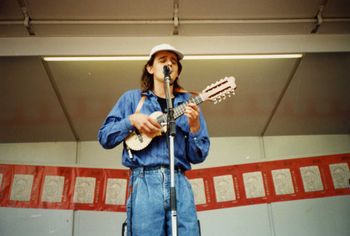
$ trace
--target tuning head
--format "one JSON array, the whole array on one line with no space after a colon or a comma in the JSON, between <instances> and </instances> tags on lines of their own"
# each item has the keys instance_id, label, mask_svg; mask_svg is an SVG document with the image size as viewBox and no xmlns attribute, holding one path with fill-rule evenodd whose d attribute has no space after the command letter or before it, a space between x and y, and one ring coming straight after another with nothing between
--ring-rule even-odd
<instances>
[{"instance_id":1,"label":"tuning head","mask_svg":"<svg viewBox=\"0 0 350 236\"><path fill-rule=\"evenodd\" d=\"M226 96L230 97L230 96L235 94L235 92L234 92L236 88L235 78L232 76L228 77L226 77L206 87L206 88L202 93L202 99L205 100L210 100L214 102L214 104L215 104L222 101L222 100L226 99Z\"/></svg>"}]
</instances>

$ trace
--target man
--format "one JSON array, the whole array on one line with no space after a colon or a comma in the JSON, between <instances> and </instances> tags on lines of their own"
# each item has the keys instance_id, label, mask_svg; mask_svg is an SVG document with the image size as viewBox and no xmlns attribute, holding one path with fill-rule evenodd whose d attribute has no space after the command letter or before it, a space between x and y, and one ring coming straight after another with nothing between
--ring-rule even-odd
<instances>
[{"instance_id":1,"label":"man","mask_svg":"<svg viewBox=\"0 0 350 236\"><path fill-rule=\"evenodd\" d=\"M141 78L141 89L130 90L123 94L107 117L99 132L99 141L104 148L109 149L114 147L124 141L132 133L136 131L149 137L153 138L149 145L143 149L136 151L130 150L125 143L122 156L122 164L131 169L130 186L132 190L127 202L128 228L128 235L139 236L156 236L171 235L172 230L170 201L169 141L167 135L160 135L161 125L149 115L157 111L166 112L166 94L164 90L164 74L163 69L166 65L170 70L170 77L171 81L170 92L174 108L188 101L191 95L180 87L178 82L182 67L180 60L183 59L183 54L169 44L161 44L156 46L151 50L148 61L144 68L143 74ZM177 210L177 231L179 236L199 236L199 231L192 189L184 173L191 168L191 164L203 162L208 154L210 143L204 118L198 106L192 103L187 103L184 114L176 120L176 135L174 139L175 175Z\"/></svg>"}]
</instances>

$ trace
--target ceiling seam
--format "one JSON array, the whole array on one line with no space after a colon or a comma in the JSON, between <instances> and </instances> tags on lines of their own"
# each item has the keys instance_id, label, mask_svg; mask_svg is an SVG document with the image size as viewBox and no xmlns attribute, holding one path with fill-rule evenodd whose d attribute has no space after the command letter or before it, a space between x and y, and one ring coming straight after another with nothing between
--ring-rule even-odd
<instances>
[{"instance_id":1,"label":"ceiling seam","mask_svg":"<svg viewBox=\"0 0 350 236\"><path fill-rule=\"evenodd\" d=\"M206 19L195 19L197 20L185 19L181 20L181 24L246 24L272 24L305 23L313 23L317 24L330 22L335 23L350 22L350 17L327 18L322 16L318 13L316 17L312 18L295 18L273 19ZM178 17L178 11L172 20L66 20L62 19L50 20L34 20L29 17L29 22L30 26L37 25L56 25L63 24L68 25L72 24L83 25L87 25L91 24L96 25L130 25L134 24L136 25L141 24L145 25L172 24L178 28L180 21ZM23 25L23 20L1 20L0 25Z\"/></svg>"},{"instance_id":2,"label":"ceiling seam","mask_svg":"<svg viewBox=\"0 0 350 236\"><path fill-rule=\"evenodd\" d=\"M298 58L295 63L289 77L287 82L282 90L272 111L261 133L262 138L265 134L267 130L270 125L272 120L276 113L279 106L280 106L281 102L285 95L287 90L289 87L301 62L303 57L299 58Z\"/></svg>"},{"instance_id":3,"label":"ceiling seam","mask_svg":"<svg viewBox=\"0 0 350 236\"><path fill-rule=\"evenodd\" d=\"M173 9L173 35L178 35L179 33L179 0L174 0Z\"/></svg>"},{"instance_id":4,"label":"ceiling seam","mask_svg":"<svg viewBox=\"0 0 350 236\"><path fill-rule=\"evenodd\" d=\"M17 2L19 6L24 17L23 21L21 21L30 36L35 36L35 33L32 27L31 20L31 18L29 14L29 10L27 5L25 1L26 0L17 0Z\"/></svg>"},{"instance_id":5,"label":"ceiling seam","mask_svg":"<svg viewBox=\"0 0 350 236\"><path fill-rule=\"evenodd\" d=\"M76 141L79 142L80 140L80 139L76 130L73 124L73 122L70 116L66 106L63 100L63 98L59 90L56 82L53 76L49 67L48 63L41 58L42 63L47 75L49 79L49 81L53 89L57 99L60 105L66 119L71 130Z\"/></svg>"},{"instance_id":6,"label":"ceiling seam","mask_svg":"<svg viewBox=\"0 0 350 236\"><path fill-rule=\"evenodd\" d=\"M312 29L311 34L313 34L317 33L321 25L324 21L323 14L323 12L328 2L328 0L323 0L321 4L319 5L319 9L315 17L317 21L316 20L316 24L314 28Z\"/></svg>"}]
</instances>

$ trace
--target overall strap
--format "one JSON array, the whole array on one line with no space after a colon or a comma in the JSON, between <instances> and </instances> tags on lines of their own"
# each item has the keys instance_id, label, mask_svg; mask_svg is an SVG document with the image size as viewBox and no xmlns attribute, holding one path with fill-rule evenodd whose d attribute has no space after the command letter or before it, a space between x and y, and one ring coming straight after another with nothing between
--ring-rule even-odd
<instances>
[{"instance_id":1,"label":"overall strap","mask_svg":"<svg viewBox=\"0 0 350 236\"><path fill-rule=\"evenodd\" d=\"M193 96L198 96L199 94L200 93L189 91L188 91L182 88L179 88L175 91L178 93L188 93L192 95Z\"/></svg>"},{"instance_id":2,"label":"overall strap","mask_svg":"<svg viewBox=\"0 0 350 236\"><path fill-rule=\"evenodd\" d=\"M135 113L139 113L143 105L146 98L146 96L142 96L136 108Z\"/></svg>"},{"instance_id":3,"label":"overall strap","mask_svg":"<svg viewBox=\"0 0 350 236\"><path fill-rule=\"evenodd\" d=\"M147 97L143 95L140 100L138 104L134 113L134 114L139 113L143 105L146 98ZM133 155L131 149L126 145L127 150L130 160L134 159L133 158Z\"/></svg>"}]
</instances>

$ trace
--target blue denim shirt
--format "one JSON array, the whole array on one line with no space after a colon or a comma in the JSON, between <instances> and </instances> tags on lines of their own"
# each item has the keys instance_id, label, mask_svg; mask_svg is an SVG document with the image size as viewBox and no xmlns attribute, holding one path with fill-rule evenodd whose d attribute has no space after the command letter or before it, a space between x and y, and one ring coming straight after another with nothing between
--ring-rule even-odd
<instances>
[{"instance_id":1,"label":"blue denim shirt","mask_svg":"<svg viewBox=\"0 0 350 236\"><path fill-rule=\"evenodd\" d=\"M140 90L130 90L123 94L108 115L98 134L98 138L100 143L104 148L109 149L113 148L121 143L135 128L132 126L128 117L134 113L142 95L147 96L140 111L141 113L149 115L156 111L162 111L157 99L151 90L142 94ZM191 164L203 162L208 155L210 143L206 124L202 112L200 114L200 130L195 133L191 133L187 118L184 114L176 120L176 135L174 141L175 166L184 170L191 170ZM133 158L130 158L125 143L123 145L122 162L124 166L131 168L145 166L170 165L168 143L165 135L154 138L147 147L139 151L132 151ZM187 101L191 95L187 93L179 93L175 95L174 108Z\"/></svg>"}]
</instances>

